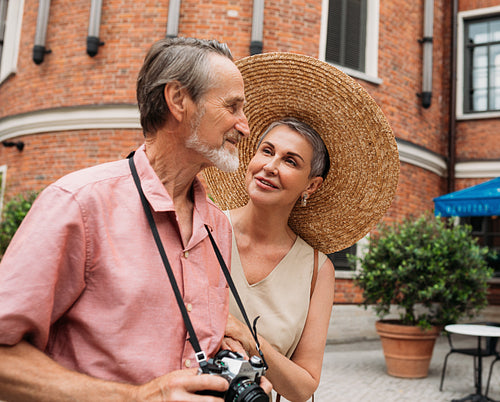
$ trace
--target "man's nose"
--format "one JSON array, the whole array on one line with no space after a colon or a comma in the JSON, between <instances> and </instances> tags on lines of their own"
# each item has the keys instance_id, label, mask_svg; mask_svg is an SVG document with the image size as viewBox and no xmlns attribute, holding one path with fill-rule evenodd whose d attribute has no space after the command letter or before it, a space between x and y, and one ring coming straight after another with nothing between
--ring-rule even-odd
<instances>
[{"instance_id":1,"label":"man's nose","mask_svg":"<svg viewBox=\"0 0 500 402\"><path fill-rule=\"evenodd\" d=\"M250 131L247 118L246 117L244 113L242 111L240 119L238 121L235 126L236 129L244 138L249 136L250 135Z\"/></svg>"}]
</instances>

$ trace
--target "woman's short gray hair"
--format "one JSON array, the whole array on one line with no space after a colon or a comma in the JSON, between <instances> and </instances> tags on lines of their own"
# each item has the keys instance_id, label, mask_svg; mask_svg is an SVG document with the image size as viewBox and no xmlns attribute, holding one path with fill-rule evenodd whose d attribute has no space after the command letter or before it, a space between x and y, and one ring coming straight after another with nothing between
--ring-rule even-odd
<instances>
[{"instance_id":1,"label":"woman's short gray hair","mask_svg":"<svg viewBox=\"0 0 500 402\"><path fill-rule=\"evenodd\" d=\"M295 118L290 118L278 120L270 124L270 125L262 135L258 143L258 148L266 136L271 130L278 126L285 125L303 136L311 145L313 149L313 155L311 163L311 169L310 178L320 176L325 179L330 168L330 160L327 148L317 131L307 124Z\"/></svg>"},{"instance_id":2,"label":"woman's short gray hair","mask_svg":"<svg viewBox=\"0 0 500 402\"><path fill-rule=\"evenodd\" d=\"M179 37L161 39L153 44L146 56L137 80L137 98L140 115L140 119L144 134L154 133L164 125L169 112L164 96L165 85L170 82L177 81L186 89L194 102L198 103L203 96L214 84L214 79L208 58L209 54L217 54L234 60L228 46L215 40L207 40L192 38L183 38Z\"/></svg>"}]
</instances>

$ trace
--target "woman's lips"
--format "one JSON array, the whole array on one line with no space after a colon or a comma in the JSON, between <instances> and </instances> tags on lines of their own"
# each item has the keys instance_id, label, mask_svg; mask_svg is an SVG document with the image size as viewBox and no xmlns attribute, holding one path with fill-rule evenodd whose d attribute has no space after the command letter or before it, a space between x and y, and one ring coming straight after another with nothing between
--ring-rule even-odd
<instances>
[{"instance_id":1,"label":"woman's lips","mask_svg":"<svg viewBox=\"0 0 500 402\"><path fill-rule=\"evenodd\" d=\"M261 177L256 177L256 180L263 185L267 187L273 188L277 189L278 187L272 183L272 182Z\"/></svg>"}]
</instances>

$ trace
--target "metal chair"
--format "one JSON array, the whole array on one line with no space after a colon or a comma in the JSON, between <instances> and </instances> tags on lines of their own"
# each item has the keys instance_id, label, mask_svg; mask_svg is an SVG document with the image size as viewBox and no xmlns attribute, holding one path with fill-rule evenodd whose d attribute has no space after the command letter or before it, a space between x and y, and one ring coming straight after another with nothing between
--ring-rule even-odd
<instances>
[{"instance_id":1,"label":"metal chair","mask_svg":"<svg viewBox=\"0 0 500 402\"><path fill-rule=\"evenodd\" d=\"M477 367L477 357L479 356L477 347L463 348L458 348L453 345L451 333L446 333L448 341L451 350L446 354L443 366L439 390L442 391L442 388L444 380L448 357L454 353L470 356L472 356L474 360L475 385L476 387L478 382L477 375L478 372ZM481 348L481 357L496 356L496 359L491 364L486 390L486 396L488 392L493 364L500 359L500 353L496 350L499 338L495 337L484 337L484 347ZM494 322L477 322L473 324L478 324L496 326L500 327L500 323Z\"/></svg>"},{"instance_id":2,"label":"metal chair","mask_svg":"<svg viewBox=\"0 0 500 402\"><path fill-rule=\"evenodd\" d=\"M500 347L498 347L498 346L500 343L498 342L497 342L497 347L495 351L495 358L491 363L488 377L487 384L485 392L485 396L487 399L489 390L490 383L493 367L496 362L500 360ZM498 341L499 337L495 339ZM496 325L499 326L500 326L500 325Z\"/></svg>"}]
</instances>

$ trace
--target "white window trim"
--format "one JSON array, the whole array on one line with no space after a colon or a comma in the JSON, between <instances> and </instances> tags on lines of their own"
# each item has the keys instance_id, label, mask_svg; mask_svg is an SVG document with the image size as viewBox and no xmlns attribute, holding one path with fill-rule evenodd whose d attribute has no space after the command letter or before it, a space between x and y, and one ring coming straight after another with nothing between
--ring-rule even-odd
<instances>
[{"instance_id":1,"label":"white window trim","mask_svg":"<svg viewBox=\"0 0 500 402\"><path fill-rule=\"evenodd\" d=\"M335 271L335 277L338 278L352 279L360 272L361 268L359 261L356 261L356 265L354 270L342 270ZM356 257L361 258L367 253L368 247L369 237L369 233L365 236L356 243Z\"/></svg>"},{"instance_id":2,"label":"white window trim","mask_svg":"<svg viewBox=\"0 0 500 402\"><path fill-rule=\"evenodd\" d=\"M17 63L19 51L24 4L24 0L11 0L8 4L6 23L5 27L4 44L0 67L0 83L1 83L12 74L16 73L17 69Z\"/></svg>"},{"instance_id":3,"label":"white window trim","mask_svg":"<svg viewBox=\"0 0 500 402\"><path fill-rule=\"evenodd\" d=\"M0 175L2 178L0 188L0 221L1 219L1 213L3 210L3 202L5 191L6 184L7 170L7 165L4 165L0 166Z\"/></svg>"},{"instance_id":4,"label":"white window trim","mask_svg":"<svg viewBox=\"0 0 500 402\"><path fill-rule=\"evenodd\" d=\"M365 72L347 68L331 63L336 67L347 74L354 77L377 84L383 83L378 76L378 51L379 29L379 0L367 0L367 17L366 36L365 59ZM328 20L329 0L322 0L322 12L319 51L319 59L325 61L326 53L326 45L328 25Z\"/></svg>"},{"instance_id":5,"label":"white window trim","mask_svg":"<svg viewBox=\"0 0 500 402\"><path fill-rule=\"evenodd\" d=\"M457 120L481 119L494 118L500 117L500 112L472 113L464 113L464 97L463 93L464 85L464 59L465 55L464 42L464 21L467 19L486 17L490 15L500 14L500 6L479 9L459 12L457 16L457 64L456 68L457 74L457 81L456 116Z\"/></svg>"}]
</instances>

